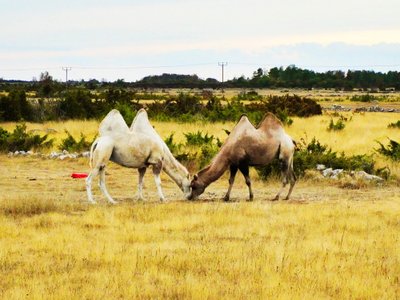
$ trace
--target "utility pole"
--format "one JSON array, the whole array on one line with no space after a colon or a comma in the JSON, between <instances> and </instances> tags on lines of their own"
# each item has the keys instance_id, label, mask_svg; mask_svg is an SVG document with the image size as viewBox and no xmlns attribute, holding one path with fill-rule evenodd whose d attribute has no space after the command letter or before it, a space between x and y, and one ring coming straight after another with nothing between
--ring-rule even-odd
<instances>
[{"instance_id":1,"label":"utility pole","mask_svg":"<svg viewBox=\"0 0 400 300\"><path fill-rule=\"evenodd\" d=\"M68 82L68 71L69 71L73 68L69 67L62 67L62 70L65 71L66 75L65 79L66 85Z\"/></svg>"},{"instance_id":2,"label":"utility pole","mask_svg":"<svg viewBox=\"0 0 400 300\"><path fill-rule=\"evenodd\" d=\"M218 62L218 65L221 66L222 72L222 85L224 82L224 67L229 63L225 62Z\"/></svg>"}]
</instances>

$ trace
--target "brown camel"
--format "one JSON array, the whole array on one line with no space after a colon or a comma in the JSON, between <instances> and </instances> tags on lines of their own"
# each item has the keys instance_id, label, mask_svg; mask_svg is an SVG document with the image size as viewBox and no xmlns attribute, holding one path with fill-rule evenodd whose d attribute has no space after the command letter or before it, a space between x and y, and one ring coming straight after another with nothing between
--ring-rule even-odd
<instances>
[{"instance_id":1,"label":"brown camel","mask_svg":"<svg viewBox=\"0 0 400 300\"><path fill-rule=\"evenodd\" d=\"M247 185L249 189L249 200L253 200L253 195L249 173L249 166L261 166L266 165L272 162L274 158L278 158L281 164L282 178L283 185L276 196L273 200L278 200L281 193L288 182L290 182L290 186L289 191L285 199L289 199L295 183L296 179L293 168L293 156L295 148L294 142L290 136L285 133L282 123L272 113L267 113L256 128L251 124L246 115L243 115L230 134L218 153L213 159L210 165L201 170L194 178L191 183L192 191L188 198L190 200L195 199L204 192L206 187L223 175L226 170L230 168L229 188L224 198L225 201L229 201L231 191L238 168L244 176Z\"/></svg>"}]
</instances>

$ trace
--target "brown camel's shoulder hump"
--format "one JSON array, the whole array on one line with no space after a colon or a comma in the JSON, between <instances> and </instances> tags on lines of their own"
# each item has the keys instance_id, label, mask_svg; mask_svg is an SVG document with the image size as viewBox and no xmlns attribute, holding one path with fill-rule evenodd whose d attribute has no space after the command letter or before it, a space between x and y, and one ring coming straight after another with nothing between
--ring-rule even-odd
<instances>
[{"instance_id":1,"label":"brown camel's shoulder hump","mask_svg":"<svg viewBox=\"0 0 400 300\"><path fill-rule=\"evenodd\" d=\"M253 129L255 128L248 118L245 114L243 114L230 133L226 141L226 142L229 140L234 140L245 131L249 129Z\"/></svg>"}]
</instances>

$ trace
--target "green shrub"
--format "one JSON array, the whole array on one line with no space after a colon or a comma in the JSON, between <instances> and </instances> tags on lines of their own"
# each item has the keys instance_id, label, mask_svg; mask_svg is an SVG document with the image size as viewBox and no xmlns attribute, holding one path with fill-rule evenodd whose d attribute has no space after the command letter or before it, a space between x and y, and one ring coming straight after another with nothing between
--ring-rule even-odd
<instances>
[{"instance_id":1,"label":"green shrub","mask_svg":"<svg viewBox=\"0 0 400 300\"><path fill-rule=\"evenodd\" d=\"M26 124L22 123L16 125L16 127L12 133L9 132L0 127L0 151L3 152L25 151L41 149L46 148L50 148L53 144L53 139L48 140L48 135L41 136L36 134L28 133L27 130Z\"/></svg>"},{"instance_id":2,"label":"green shrub","mask_svg":"<svg viewBox=\"0 0 400 300\"><path fill-rule=\"evenodd\" d=\"M379 100L379 98L374 96L375 95L370 95L368 92L367 94L359 95L353 95L350 99L350 101L359 102L370 102Z\"/></svg>"},{"instance_id":3,"label":"green shrub","mask_svg":"<svg viewBox=\"0 0 400 300\"><path fill-rule=\"evenodd\" d=\"M380 146L380 148L376 150L379 153L395 161L400 161L400 143L396 141L389 139L389 144L386 146L385 146L381 143L379 141L377 142Z\"/></svg>"},{"instance_id":4,"label":"green shrub","mask_svg":"<svg viewBox=\"0 0 400 300\"><path fill-rule=\"evenodd\" d=\"M171 133L164 141L168 147L175 158L180 162L187 165L188 163L196 160L196 154L192 154L188 152L182 152L183 145L179 143L179 144L174 142L174 133Z\"/></svg>"},{"instance_id":5,"label":"green shrub","mask_svg":"<svg viewBox=\"0 0 400 300\"><path fill-rule=\"evenodd\" d=\"M87 141L85 136L81 133L80 139L78 140L76 139L66 130L67 137L61 141L61 143L58 148L61 150L66 150L70 152L74 152L89 151L92 142Z\"/></svg>"},{"instance_id":6,"label":"green shrub","mask_svg":"<svg viewBox=\"0 0 400 300\"><path fill-rule=\"evenodd\" d=\"M356 170L362 170L373 175L375 172L374 168L375 162L371 155L362 155L346 156L343 152L339 154L327 146L322 144L317 140L314 137L311 142L307 144L304 140L300 143L298 145L299 150L296 151L294 155L294 170L297 175L303 175L307 169L315 169L317 164L323 164L328 168L349 170L347 171ZM271 164L267 166L256 168L260 178L265 179L272 175L280 174L280 165L278 159L275 159Z\"/></svg>"},{"instance_id":7,"label":"green shrub","mask_svg":"<svg viewBox=\"0 0 400 300\"><path fill-rule=\"evenodd\" d=\"M284 110L277 109L276 114L277 118L280 119L283 124L289 126L293 124L293 119L290 118L288 114L286 109Z\"/></svg>"},{"instance_id":8,"label":"green shrub","mask_svg":"<svg viewBox=\"0 0 400 300\"><path fill-rule=\"evenodd\" d=\"M210 163L211 159L216 155L220 148L222 144L220 140L212 135L204 134L200 131L193 133L184 133L186 140L185 144L175 143L173 139L174 133L170 134L164 141L167 145L177 160L186 165L194 166L198 169L201 168ZM197 149L200 147L200 151L198 153ZM193 146L195 146L196 150L193 150Z\"/></svg>"},{"instance_id":9,"label":"green shrub","mask_svg":"<svg viewBox=\"0 0 400 300\"><path fill-rule=\"evenodd\" d=\"M343 120L341 119L340 119L335 123L332 118L327 129L329 130L327 131L339 131L344 129L345 128L345 124Z\"/></svg>"},{"instance_id":10,"label":"green shrub","mask_svg":"<svg viewBox=\"0 0 400 300\"><path fill-rule=\"evenodd\" d=\"M190 133L184 133L186 140L186 145L196 146L205 144L209 144L213 142L214 138L213 134L209 136L208 133L204 134L200 131L198 131L194 133L188 132Z\"/></svg>"},{"instance_id":11,"label":"green shrub","mask_svg":"<svg viewBox=\"0 0 400 300\"><path fill-rule=\"evenodd\" d=\"M398 121L394 123L390 123L388 126L388 128L396 128L400 129L400 120L398 120Z\"/></svg>"}]
</instances>

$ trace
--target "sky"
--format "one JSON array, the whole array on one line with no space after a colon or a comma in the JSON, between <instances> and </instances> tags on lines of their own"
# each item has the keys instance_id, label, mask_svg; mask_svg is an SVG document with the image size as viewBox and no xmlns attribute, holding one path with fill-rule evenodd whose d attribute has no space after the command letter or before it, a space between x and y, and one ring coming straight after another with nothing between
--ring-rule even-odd
<instances>
[{"instance_id":1,"label":"sky","mask_svg":"<svg viewBox=\"0 0 400 300\"><path fill-rule=\"evenodd\" d=\"M71 68L68 72L68 80L92 79L112 81L119 79L135 81L147 76L165 73L196 74L202 79L213 78L221 80L221 68L218 63L227 63L224 69L225 80L242 76L251 77L255 70L292 65L317 71L359 69L379 71L400 70L400 0L338 0L332 1L318 0L240 0L163 0L70 0L66 1L54 0L0 0L0 78L28 80L39 78L41 73L47 71L55 79L64 81L66 76L65 67Z\"/></svg>"}]
</instances>

